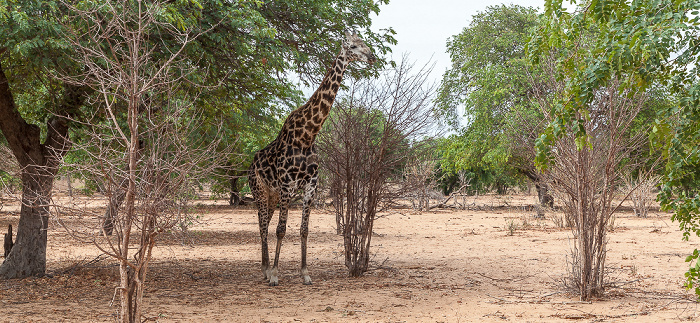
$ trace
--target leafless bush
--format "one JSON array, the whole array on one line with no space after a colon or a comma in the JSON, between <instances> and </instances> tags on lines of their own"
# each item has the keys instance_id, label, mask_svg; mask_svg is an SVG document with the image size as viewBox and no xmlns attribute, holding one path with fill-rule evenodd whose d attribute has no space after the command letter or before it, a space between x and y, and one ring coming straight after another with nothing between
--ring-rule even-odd
<instances>
[{"instance_id":1,"label":"leafless bush","mask_svg":"<svg viewBox=\"0 0 700 323\"><path fill-rule=\"evenodd\" d=\"M434 128L431 105L434 86L425 84L430 69L424 67L413 74L411 65L404 60L400 65L383 73L379 80L358 80L351 85L349 93L338 100L319 138L318 145L322 166L329 174L330 190L340 230L343 234L345 249L345 262L351 276L359 276L368 270L373 223L377 213L383 205L388 205L425 185L416 181L406 181L401 177L410 160L423 160L430 143L426 138Z\"/></svg>"},{"instance_id":2,"label":"leafless bush","mask_svg":"<svg viewBox=\"0 0 700 323\"><path fill-rule=\"evenodd\" d=\"M410 199L413 209L419 211L427 211L430 207L430 199L434 196L433 192L435 191L436 183L434 175L435 167L437 163L435 160L429 160L418 159L409 161L404 170L403 178L405 182L402 185L415 188L412 192L408 192L406 197Z\"/></svg>"},{"instance_id":3,"label":"leafless bush","mask_svg":"<svg viewBox=\"0 0 700 323\"><path fill-rule=\"evenodd\" d=\"M83 29L67 29L65 36L76 52L76 65L84 66L83 73L77 75L67 74L61 77L68 83L90 88L95 95L90 103L95 109L93 117L81 125L85 132L82 141L75 143L75 148L84 150L88 156L84 162L68 166L85 174L92 174L92 179L103 189L107 204L113 207L112 226L116 235L103 237L104 228L94 221L86 221L83 227L66 227L74 237L92 242L102 251L119 261L120 285L116 290L120 300L119 322L140 322L147 269L158 235L181 223L188 215L187 201L193 197L191 189L193 183L212 171L207 165L221 164L211 158L217 142L204 142L196 134L198 117L192 114L191 96L181 85L191 66L180 54L196 35L191 30L184 30L161 20L165 2L120 0L97 4L65 5L74 15L72 19L84 22ZM67 205L58 207L58 214L74 211L89 214L90 210ZM172 43L153 43L148 40L156 33L171 38ZM124 203L112 203L118 195Z\"/></svg>"},{"instance_id":4,"label":"leafless bush","mask_svg":"<svg viewBox=\"0 0 700 323\"><path fill-rule=\"evenodd\" d=\"M562 198L562 209L568 220L572 222L572 230L576 243L572 252L571 285L576 286L582 300L587 300L602 293L604 288L606 246L607 240L606 234L611 217L619 205L613 205L613 199L622 179L619 175L623 161L627 163L626 167L633 167L632 163L636 160L634 154L644 142L645 131L630 132L633 121L642 108L645 98L644 93L635 93L628 90L620 90L620 80L613 80L606 87L599 89L594 101L587 109L588 115L576 114L574 118L581 121L587 135L587 143L577 142L576 134L577 130L572 127L564 131L564 135L556 140L552 152L553 164L546 174L548 181ZM558 96L566 93L563 88L563 81L554 79L552 72L555 66L544 66L549 69L550 79L546 87L537 89L535 95L542 109L542 113L551 121L555 118L550 114L553 101Z\"/></svg>"},{"instance_id":5,"label":"leafless bush","mask_svg":"<svg viewBox=\"0 0 700 323\"><path fill-rule=\"evenodd\" d=\"M659 184L661 177L648 172L641 172L636 178L632 174L628 174L623 177L624 182L620 190L622 194L628 195L632 202L635 215L639 217L647 217L651 204L652 199L653 201L652 193L654 189Z\"/></svg>"},{"instance_id":6,"label":"leafless bush","mask_svg":"<svg viewBox=\"0 0 700 323\"><path fill-rule=\"evenodd\" d=\"M470 183L473 178L468 176L466 170L462 170L458 172L459 188L453 191L450 195L445 198L440 202L429 207L429 209L438 208L451 208L460 209L464 210L471 206L476 206L474 201L470 204L467 203L467 198L468 194L467 189L470 185ZM475 196L475 200L478 196L478 191Z\"/></svg>"},{"instance_id":7,"label":"leafless bush","mask_svg":"<svg viewBox=\"0 0 700 323\"><path fill-rule=\"evenodd\" d=\"M557 228L560 228L571 227L570 222L566 221L566 217L564 216L557 215L552 213L549 217L550 219Z\"/></svg>"}]
</instances>

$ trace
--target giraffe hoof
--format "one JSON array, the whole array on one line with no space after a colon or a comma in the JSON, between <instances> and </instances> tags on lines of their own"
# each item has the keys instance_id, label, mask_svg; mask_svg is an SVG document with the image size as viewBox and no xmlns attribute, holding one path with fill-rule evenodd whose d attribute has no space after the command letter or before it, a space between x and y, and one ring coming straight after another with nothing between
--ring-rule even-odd
<instances>
[{"instance_id":1,"label":"giraffe hoof","mask_svg":"<svg viewBox=\"0 0 700 323\"><path fill-rule=\"evenodd\" d=\"M270 286L277 286L279 285L278 278L276 277L272 277L274 278L270 278L269 285Z\"/></svg>"},{"instance_id":2,"label":"giraffe hoof","mask_svg":"<svg viewBox=\"0 0 700 323\"><path fill-rule=\"evenodd\" d=\"M310 277L308 276L304 276L303 279L304 280L303 283L305 285L312 285L312 281Z\"/></svg>"}]
</instances>

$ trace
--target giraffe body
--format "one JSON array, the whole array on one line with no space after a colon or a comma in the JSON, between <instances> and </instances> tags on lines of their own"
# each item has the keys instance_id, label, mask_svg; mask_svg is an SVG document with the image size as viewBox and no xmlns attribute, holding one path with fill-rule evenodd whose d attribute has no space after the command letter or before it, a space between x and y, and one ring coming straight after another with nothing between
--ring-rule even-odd
<instances>
[{"instance_id":1,"label":"giraffe body","mask_svg":"<svg viewBox=\"0 0 700 323\"><path fill-rule=\"evenodd\" d=\"M262 254L262 270L265 278L272 287L278 285L278 266L281 247L285 234L289 203L294 193L300 189L304 190L301 229L300 227L301 247L301 273L305 286L312 283L308 272L306 255L310 207L310 203L314 195L318 178L318 165L314 145L314 141L328 115L340 85L344 71L349 62L356 60L372 63L375 59L370 49L354 34L345 33L347 38L343 43L342 48L333 65L326 74L321 84L307 103L295 110L287 117L277 138L256 154L249 170L249 185L257 205ZM276 245L274 263L270 266L268 246L268 226L278 204L280 209L278 225L276 231Z\"/></svg>"}]
</instances>

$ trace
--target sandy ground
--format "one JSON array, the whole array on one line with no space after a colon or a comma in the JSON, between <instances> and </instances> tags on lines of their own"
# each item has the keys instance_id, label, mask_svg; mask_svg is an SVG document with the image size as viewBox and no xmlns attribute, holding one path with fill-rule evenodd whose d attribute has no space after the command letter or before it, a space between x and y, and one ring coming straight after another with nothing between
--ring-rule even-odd
<instances>
[{"instance_id":1,"label":"sandy ground","mask_svg":"<svg viewBox=\"0 0 700 323\"><path fill-rule=\"evenodd\" d=\"M270 287L263 281L260 269L260 251L256 212L249 208L232 208L223 201L201 200L199 204L204 212L192 227L188 236L162 235L148 273L145 316L152 321L169 322L497 322L505 321L532 322L566 321L645 322L696 320L700 315L694 295L683 289L683 275L687 268L684 258L697 245L697 241L683 242L676 223L671 223L669 214L654 212L647 218L637 218L630 211L617 214L609 239L607 258L610 285L604 298L582 303L562 286L561 280L566 274L567 256L573 242L570 230L557 227L552 219L535 219L527 206L534 204L534 196L515 195L511 196L482 196L474 201L480 210L441 210L419 213L409 210L397 210L376 220L372 246L372 269L362 278L349 278L344 267L342 238L335 234L334 215L324 210L313 210L310 228L309 257L313 285L305 287L299 274L299 208L290 211L288 232L282 248L280 286ZM0 322L114 322L117 306L110 306L119 274L112 260L103 258L94 246L75 241L53 221L49 232L48 271L51 277L0 281ZM16 207L6 201L0 213L0 228L19 222Z\"/></svg>"}]
</instances>

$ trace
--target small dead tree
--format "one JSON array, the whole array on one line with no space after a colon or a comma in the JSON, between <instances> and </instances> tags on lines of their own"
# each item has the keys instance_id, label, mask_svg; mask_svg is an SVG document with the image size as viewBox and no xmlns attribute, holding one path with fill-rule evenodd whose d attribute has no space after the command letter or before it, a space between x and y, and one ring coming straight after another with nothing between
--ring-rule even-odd
<instances>
[{"instance_id":1,"label":"small dead tree","mask_svg":"<svg viewBox=\"0 0 700 323\"><path fill-rule=\"evenodd\" d=\"M465 210L470 206L466 202L468 194L468 188L473 177L467 175L466 170L461 170L457 173L459 181L459 188L458 188L440 202L429 207L428 210L436 208L453 208ZM452 201L452 205L448 204L451 199ZM475 196L478 197L478 192L477 192ZM474 201L471 205L475 205Z\"/></svg>"},{"instance_id":2,"label":"small dead tree","mask_svg":"<svg viewBox=\"0 0 700 323\"><path fill-rule=\"evenodd\" d=\"M632 92L628 90L620 91L620 80L613 80L606 87L599 89L595 102L588 108L589 116L575 115L576 120L584 120L582 125L585 129L588 143L578 145L574 129L568 129L562 137L557 139L552 150L553 164L545 174L547 181L560 197L565 215L572 224L572 230L575 241L573 248L570 272L567 283L577 290L582 300L588 300L596 296L600 296L604 290L607 231L609 220L619 206L612 203L621 180L620 172L624 161L629 168L634 161L634 154L644 142L646 131L630 132L633 122L642 109L645 98L645 94ZM550 78L545 91L537 88L535 96L542 108L542 112L549 120L553 119L550 114L553 100L555 96L563 93L563 81L554 79L553 65L544 65Z\"/></svg>"},{"instance_id":3,"label":"small dead tree","mask_svg":"<svg viewBox=\"0 0 700 323\"><path fill-rule=\"evenodd\" d=\"M636 216L641 217L647 217L653 198L652 196L652 192L660 182L661 177L649 171L640 171L636 178L632 173L623 176L624 183L620 190L622 194L628 195L633 205L633 209Z\"/></svg>"},{"instance_id":4,"label":"small dead tree","mask_svg":"<svg viewBox=\"0 0 700 323\"><path fill-rule=\"evenodd\" d=\"M187 214L187 201L192 195L190 189L195 181L202 179L211 169L201 165L218 165L210 159L217 142L201 142L201 137L195 135L198 117L192 114L191 95L182 85L192 66L181 54L186 47L197 36L193 31L170 23L163 14L169 4L165 1L116 0L95 4L63 3L74 15L71 19L84 23L67 26L66 37L76 52L76 63L84 67L84 72L76 76L62 76L68 83L91 88L95 95L90 104L96 108L93 118L83 124L87 133L83 141L75 144L75 148L85 150L90 161L69 166L85 174L93 174L93 178L104 190L111 213L110 229L114 230L114 236L101 237L106 229L100 224L79 229L65 227L77 238L93 242L103 252L116 259L119 264L120 283L116 290L120 301L119 322L141 322L146 276L153 248L159 235L180 223ZM68 206L58 207L59 214L67 210ZM90 213L88 209L80 209L80 213ZM156 42L148 41L155 37L160 40Z\"/></svg>"},{"instance_id":5,"label":"small dead tree","mask_svg":"<svg viewBox=\"0 0 700 323\"><path fill-rule=\"evenodd\" d=\"M430 200L432 191L434 190L436 186L434 172L437 161L430 159L426 160L422 159L410 160L404 169L403 179L406 182L402 184L407 187L412 187L416 188L413 192L409 192L407 197L410 198L413 209L419 211L426 211L430 209Z\"/></svg>"},{"instance_id":6,"label":"small dead tree","mask_svg":"<svg viewBox=\"0 0 700 323\"><path fill-rule=\"evenodd\" d=\"M338 221L339 231L343 234L345 250L345 263L351 276L360 276L369 269L370 249L374 221L381 207L418 189L402 179L402 171L411 160L423 155L430 142L426 137L434 128L431 105L432 85L427 85L427 79L430 69L425 67L413 74L412 67L405 60L394 69L384 72L378 80L360 80L353 83L348 94L338 99L324 130L320 135L318 143L322 166L329 174L330 189Z\"/></svg>"}]
</instances>

